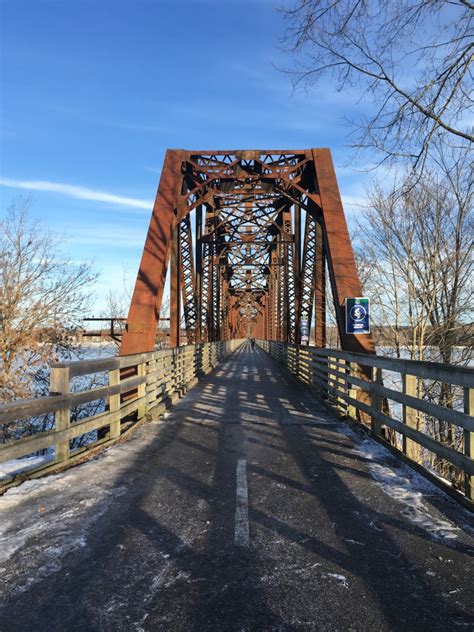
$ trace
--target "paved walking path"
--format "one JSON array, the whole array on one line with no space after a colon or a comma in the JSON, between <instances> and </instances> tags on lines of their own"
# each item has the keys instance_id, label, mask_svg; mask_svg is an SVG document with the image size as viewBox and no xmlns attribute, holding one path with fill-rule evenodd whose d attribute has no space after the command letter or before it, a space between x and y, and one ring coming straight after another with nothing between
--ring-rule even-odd
<instances>
[{"instance_id":1,"label":"paved walking path","mask_svg":"<svg viewBox=\"0 0 474 632\"><path fill-rule=\"evenodd\" d=\"M19 631L256 631L277 630L390 631L473 630L473 544L469 513L397 461L375 442L335 421L317 402L263 351L244 345L184 398L164 421L145 424L128 443L114 447L92 461L61 474L23 484L0 498L1 521L0 568L3 579L3 604L0 614L0 632Z\"/></svg>"}]
</instances>

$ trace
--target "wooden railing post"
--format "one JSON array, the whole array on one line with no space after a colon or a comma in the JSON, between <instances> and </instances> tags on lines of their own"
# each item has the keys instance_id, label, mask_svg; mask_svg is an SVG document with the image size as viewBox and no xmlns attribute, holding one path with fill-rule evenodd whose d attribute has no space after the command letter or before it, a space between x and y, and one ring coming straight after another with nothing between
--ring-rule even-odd
<instances>
[{"instance_id":1,"label":"wooden railing post","mask_svg":"<svg viewBox=\"0 0 474 632\"><path fill-rule=\"evenodd\" d=\"M335 374L331 373L331 369L334 369L333 361L334 359L330 356L328 356L328 366L327 364L328 371L327 375L328 391L328 400L330 404L336 404L337 399L336 398Z\"/></svg>"},{"instance_id":2,"label":"wooden railing post","mask_svg":"<svg viewBox=\"0 0 474 632\"><path fill-rule=\"evenodd\" d=\"M357 410L356 406L352 403L347 403L347 416L355 420L357 419ZM357 365L352 362L346 362L346 373L348 377L356 375L357 369ZM357 399L357 389L349 382L347 382L347 392L348 396L354 399Z\"/></svg>"},{"instance_id":3,"label":"wooden railing post","mask_svg":"<svg viewBox=\"0 0 474 632\"><path fill-rule=\"evenodd\" d=\"M137 391L137 399L144 398L142 402L138 405L137 412L137 418L140 419L146 416L147 411L146 390L147 387L146 382L138 386ZM146 376L146 363L142 363L137 366L137 376Z\"/></svg>"},{"instance_id":4,"label":"wooden railing post","mask_svg":"<svg viewBox=\"0 0 474 632\"><path fill-rule=\"evenodd\" d=\"M68 367L56 367L51 368L50 381L50 395L61 395L70 393L70 371ZM66 430L70 428L70 407L58 410L55 414L55 431ZM70 456L69 438L55 443L55 463L67 461Z\"/></svg>"},{"instance_id":5,"label":"wooden railing post","mask_svg":"<svg viewBox=\"0 0 474 632\"><path fill-rule=\"evenodd\" d=\"M120 414L121 400L120 393L113 395L109 396L109 411L117 414L114 418L110 425L110 438L116 438L120 436L120 424L121 426ZM119 369L109 371L109 386L114 386L120 384L120 369Z\"/></svg>"},{"instance_id":6,"label":"wooden railing post","mask_svg":"<svg viewBox=\"0 0 474 632\"><path fill-rule=\"evenodd\" d=\"M335 393L337 400L337 407L340 412L344 415L348 416L348 404L344 398L340 393L349 394L349 386L345 378L339 376L335 374ZM334 358L335 363L333 367L336 371L341 373L346 374L347 370L347 366L350 364L347 360L338 358ZM345 365L342 367L337 364L337 363Z\"/></svg>"},{"instance_id":7,"label":"wooden railing post","mask_svg":"<svg viewBox=\"0 0 474 632\"><path fill-rule=\"evenodd\" d=\"M377 412L382 412L383 404L383 398L379 394L373 393L371 395L371 405L373 409ZM382 369L378 367L372 367L372 382L379 386L383 386ZM381 436L382 432L382 424L374 417L376 416L371 416L371 429L376 435Z\"/></svg>"},{"instance_id":8,"label":"wooden railing post","mask_svg":"<svg viewBox=\"0 0 474 632\"><path fill-rule=\"evenodd\" d=\"M196 377L200 377L203 373L203 352L204 344L199 342L196 346L196 358L195 371Z\"/></svg>"},{"instance_id":9,"label":"wooden railing post","mask_svg":"<svg viewBox=\"0 0 474 632\"><path fill-rule=\"evenodd\" d=\"M466 387L464 390L464 413L471 416L474 416L474 389ZM464 454L470 458L474 458L474 432L468 430L464 430ZM465 473L465 497L472 501L474 500L474 476L467 473Z\"/></svg>"},{"instance_id":10,"label":"wooden railing post","mask_svg":"<svg viewBox=\"0 0 474 632\"><path fill-rule=\"evenodd\" d=\"M404 435L403 438L403 452L407 457L416 462L418 462L418 455L419 449L418 444ZM416 397L417 393L417 377L412 375L402 374L403 388L403 393L410 396ZM412 428L417 429L417 411L403 404L402 406L403 412L403 423Z\"/></svg>"}]
</instances>

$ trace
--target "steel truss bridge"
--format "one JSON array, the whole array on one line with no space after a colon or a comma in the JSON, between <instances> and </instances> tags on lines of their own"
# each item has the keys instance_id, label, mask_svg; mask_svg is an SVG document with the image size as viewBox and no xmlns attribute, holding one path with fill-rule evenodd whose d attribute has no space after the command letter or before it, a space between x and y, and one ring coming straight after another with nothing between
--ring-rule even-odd
<instances>
[{"instance_id":1,"label":"steel truss bridge","mask_svg":"<svg viewBox=\"0 0 474 632\"><path fill-rule=\"evenodd\" d=\"M315 322L315 346L324 347L326 338L326 266L328 271L342 348L357 352L374 353L371 335L360 337L345 334L343 310L344 298L361 296L360 285L330 152L326 149L286 150L270 150L167 151L129 313L127 327L120 353L127 354L152 350L168 272L170 299L170 347L180 345L181 322L184 317L187 344L250 336L294 343L301 343L301 321Z\"/></svg>"},{"instance_id":2,"label":"steel truss bridge","mask_svg":"<svg viewBox=\"0 0 474 632\"><path fill-rule=\"evenodd\" d=\"M469 523L474 506L474 371L470 368L376 356L370 335L346 335L343 308L344 299L362 294L330 154L327 150L167 151L119 355L50 365L50 396L0 404L0 559L4 592L0 594L1 632L52 631L197 631L425 631L473 629L474 534ZM167 282L170 296L170 347L155 349L157 329ZM447 385L459 395L456 406L436 404L423 398L421 384ZM341 349L326 348L326 305L332 295ZM459 483L456 488L429 470L427 453L444 462ZM458 444L448 444L429 431L434 420L458 437ZM314 345L302 338L303 322L315 323ZM247 337L257 338L253 349Z\"/></svg>"}]
</instances>

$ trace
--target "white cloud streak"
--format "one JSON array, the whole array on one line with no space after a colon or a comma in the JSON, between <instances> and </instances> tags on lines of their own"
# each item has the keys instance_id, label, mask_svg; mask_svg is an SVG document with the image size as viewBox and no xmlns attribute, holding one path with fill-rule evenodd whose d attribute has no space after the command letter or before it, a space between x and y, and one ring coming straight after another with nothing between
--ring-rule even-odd
<instances>
[{"instance_id":1,"label":"white cloud streak","mask_svg":"<svg viewBox=\"0 0 474 632\"><path fill-rule=\"evenodd\" d=\"M61 183L57 183L48 181L21 180L6 178L0 178L0 185L8 187L56 193L72 198L105 203L134 208L144 209L151 211L153 207L153 201L149 200L126 197L102 191L95 190L85 187Z\"/></svg>"}]
</instances>

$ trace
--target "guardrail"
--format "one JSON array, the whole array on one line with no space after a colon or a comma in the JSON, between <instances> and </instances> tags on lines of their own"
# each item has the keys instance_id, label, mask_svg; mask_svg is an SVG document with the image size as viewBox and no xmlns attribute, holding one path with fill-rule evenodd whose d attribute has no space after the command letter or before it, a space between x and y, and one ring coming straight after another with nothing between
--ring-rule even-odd
<instances>
[{"instance_id":1,"label":"guardrail","mask_svg":"<svg viewBox=\"0 0 474 632\"><path fill-rule=\"evenodd\" d=\"M100 445L116 441L133 426L149 414L158 415L165 411L167 403L173 403L198 381L199 376L210 372L224 358L242 344L243 340L228 340L155 351L141 354L83 361L56 363L51 365L50 382L50 396L18 401L0 405L0 426L5 427L16 422L49 414L54 414L54 427L50 430L11 440L0 445L0 464L16 459L54 448L54 458L50 463L28 471L28 475L59 467L78 455L96 448ZM92 402L102 402L103 412L71 422L71 409ZM82 390L73 384L75 378L94 374L104 374L106 385ZM71 441L94 431L100 431L100 437L78 450L71 450ZM12 478L0 481L4 485L12 482Z\"/></svg>"},{"instance_id":2,"label":"guardrail","mask_svg":"<svg viewBox=\"0 0 474 632\"><path fill-rule=\"evenodd\" d=\"M461 499L472 509L474 497L474 369L429 362L423 362L368 355L343 351L259 340L259 346L287 368L298 380L308 385L320 399L338 413L363 423L374 437L385 442L386 427L401 435L401 441L389 446L403 456L406 461L413 465L453 495ZM452 385L462 388L461 410L436 404L420 397L419 380L425 380ZM421 456L421 448L433 453L439 458L448 462L464 474L464 495L443 482L441 478L424 466ZM424 431L422 420L432 419L454 425L463 435L459 450L437 440ZM401 390L384 386L383 371L389 371L397 374ZM396 419L389 411L397 406L401 411L400 419Z\"/></svg>"}]
</instances>

